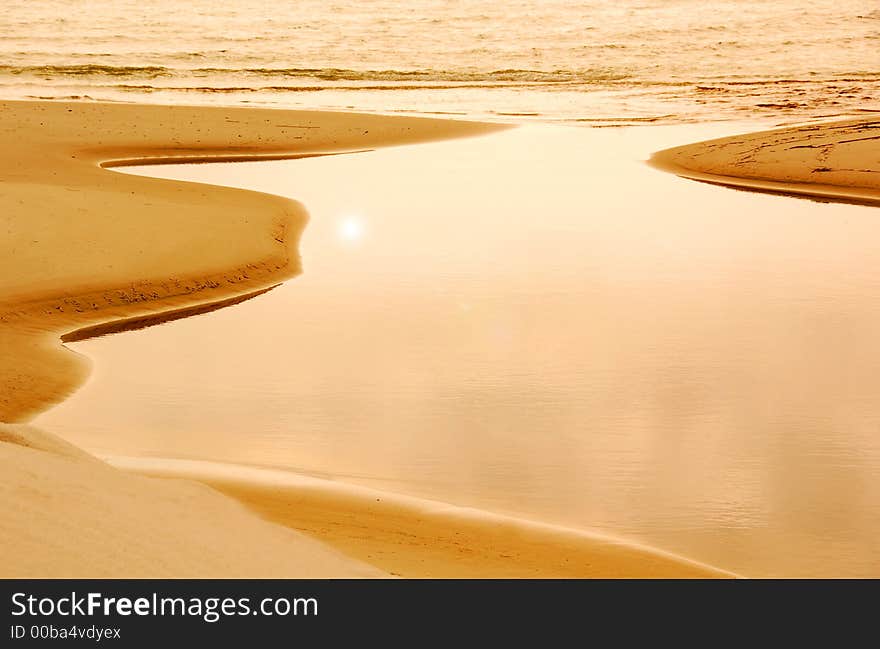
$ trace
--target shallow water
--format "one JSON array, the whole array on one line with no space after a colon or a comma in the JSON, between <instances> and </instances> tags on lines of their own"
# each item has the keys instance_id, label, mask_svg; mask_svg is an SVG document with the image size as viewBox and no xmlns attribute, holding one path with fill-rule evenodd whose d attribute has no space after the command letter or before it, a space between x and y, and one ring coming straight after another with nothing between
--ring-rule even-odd
<instances>
[{"instance_id":1,"label":"shallow water","mask_svg":"<svg viewBox=\"0 0 880 649\"><path fill-rule=\"evenodd\" d=\"M354 107L373 110L450 111L483 116L495 113L529 113L540 119L653 118L690 121L757 115L804 117L878 107L880 11L875 0L517 0L501 3L488 0L364 0L346 3L307 0L268 3L263 0L188 0L5 0L0 5L0 94L4 97L77 97L150 102L243 103L295 107Z\"/></svg>"},{"instance_id":2,"label":"shallow water","mask_svg":"<svg viewBox=\"0 0 880 649\"><path fill-rule=\"evenodd\" d=\"M101 452L197 458L278 466L450 502L617 533L751 576L880 576L880 278L880 210L740 192L679 179L642 163L652 150L728 133L731 126L594 129L530 126L481 138L298 161L141 168L130 171L258 189L298 198L313 215L302 242L304 274L262 297L217 312L140 331L70 345L95 360L95 374L78 395L37 419L37 424Z\"/></svg>"}]
</instances>

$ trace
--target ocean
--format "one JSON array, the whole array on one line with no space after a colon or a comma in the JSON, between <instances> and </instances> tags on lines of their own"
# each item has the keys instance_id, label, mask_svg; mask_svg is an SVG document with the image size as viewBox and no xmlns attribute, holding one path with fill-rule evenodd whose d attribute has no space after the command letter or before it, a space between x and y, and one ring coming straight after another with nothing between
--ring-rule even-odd
<instances>
[{"instance_id":1,"label":"ocean","mask_svg":"<svg viewBox=\"0 0 880 649\"><path fill-rule=\"evenodd\" d=\"M0 97L342 109L540 123L483 137L304 160L131 168L127 172L259 190L300 200L312 216L299 245L304 273L252 301L173 324L78 342L70 347L94 360L93 374L74 396L37 417L35 424L99 455L195 459L280 469L570 527L611 533L754 577L880 576L880 413L876 379L880 365L880 271L875 208L803 201L694 183L643 164L653 150L776 124L880 109L880 7L869 1L523 0L330 1L4 0L0 6ZM641 128L567 128L571 126L655 125Z\"/></svg>"},{"instance_id":2,"label":"ocean","mask_svg":"<svg viewBox=\"0 0 880 649\"><path fill-rule=\"evenodd\" d=\"M358 2L236 0L219 4L216 0L5 0L0 7L0 96L7 98L65 98L164 103L251 105L437 114L604 125L754 119L789 121L880 110L880 6L868 0L513 0L502 3L485 0L366 0Z\"/></svg>"}]
</instances>

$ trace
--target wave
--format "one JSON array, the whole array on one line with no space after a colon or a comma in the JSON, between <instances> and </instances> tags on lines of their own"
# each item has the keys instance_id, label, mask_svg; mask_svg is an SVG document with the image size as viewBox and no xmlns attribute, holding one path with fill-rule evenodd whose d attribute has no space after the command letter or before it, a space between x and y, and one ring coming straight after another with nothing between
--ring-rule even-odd
<instances>
[{"instance_id":1,"label":"wave","mask_svg":"<svg viewBox=\"0 0 880 649\"><path fill-rule=\"evenodd\" d=\"M126 91L157 92L173 92L230 93L316 92L325 91L381 91L477 89L519 89L545 87L549 84L539 82L523 83L463 83L448 84L427 82L420 84L395 83L348 86L340 85L315 85L225 86L161 86L146 84L125 84L103 85L97 87Z\"/></svg>"},{"instance_id":2,"label":"wave","mask_svg":"<svg viewBox=\"0 0 880 649\"><path fill-rule=\"evenodd\" d=\"M227 76L242 76L268 78L304 78L324 81L447 82L486 82L520 82L543 83L615 81L629 78L629 74L606 68L579 70L551 70L504 69L488 71L454 70L358 70L338 68L225 68L221 67L177 68L162 66L117 66L101 64L74 64L70 65L0 65L0 74L62 77L67 76L156 77Z\"/></svg>"},{"instance_id":3,"label":"wave","mask_svg":"<svg viewBox=\"0 0 880 649\"><path fill-rule=\"evenodd\" d=\"M171 69L161 66L118 66L95 64L73 64L71 65L30 65L22 66L0 65L0 74L22 75L27 74L45 76L91 76L104 75L120 77L148 76L152 77L163 76L171 76Z\"/></svg>"},{"instance_id":4,"label":"wave","mask_svg":"<svg viewBox=\"0 0 880 649\"><path fill-rule=\"evenodd\" d=\"M60 65L0 65L0 77L78 78L101 85L101 78L136 80L159 79L175 84L158 86L134 83L118 86L122 90L152 90L220 92L290 91L326 90L330 88L372 90L400 89L442 89L466 86L475 88L499 86L514 87L600 85L628 85L648 87L695 87L699 90L717 89L721 86L803 85L812 86L833 83L874 83L880 81L880 72L853 71L802 78L750 78L737 75L695 78L661 79L639 78L623 71L607 68L540 70L521 69L477 70L358 70L341 68L191 67L170 67L158 65L113 65L88 63ZM338 83L359 84L349 86L329 85ZM198 79L198 84L186 83Z\"/></svg>"}]
</instances>

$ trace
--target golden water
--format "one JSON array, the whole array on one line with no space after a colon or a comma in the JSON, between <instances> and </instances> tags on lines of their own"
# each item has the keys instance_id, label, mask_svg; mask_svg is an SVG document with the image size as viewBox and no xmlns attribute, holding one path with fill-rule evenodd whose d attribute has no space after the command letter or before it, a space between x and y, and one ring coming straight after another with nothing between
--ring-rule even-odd
<instances>
[{"instance_id":1,"label":"golden water","mask_svg":"<svg viewBox=\"0 0 880 649\"><path fill-rule=\"evenodd\" d=\"M39 418L36 423L100 452L198 458L277 466L461 504L621 534L751 576L880 576L880 209L745 193L681 180L642 164L652 150L729 132L718 128L582 129L532 126L482 138L300 161L139 169L139 173L233 185L289 195L302 201L313 215L302 242L304 274L262 297L221 311L141 331L76 343L73 348L95 359L95 376L75 397Z\"/></svg>"}]
</instances>

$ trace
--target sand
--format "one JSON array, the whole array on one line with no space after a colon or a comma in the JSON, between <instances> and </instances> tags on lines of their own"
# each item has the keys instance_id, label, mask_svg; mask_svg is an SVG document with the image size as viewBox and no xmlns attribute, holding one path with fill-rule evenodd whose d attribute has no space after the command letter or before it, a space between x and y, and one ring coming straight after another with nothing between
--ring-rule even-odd
<instances>
[{"instance_id":1,"label":"sand","mask_svg":"<svg viewBox=\"0 0 880 649\"><path fill-rule=\"evenodd\" d=\"M23 422L71 393L89 374L88 360L62 347L62 341L182 315L258 292L295 275L299 269L297 242L308 216L304 206L281 197L221 187L166 181L116 173L103 168L123 164L308 156L484 133L502 127L462 122L352 114L82 103L0 101L0 230L5 244L0 266L0 423ZM47 433L24 426L1 425L0 436L0 577L363 577L383 574L300 534L265 521L233 501L199 484L141 478L115 469Z\"/></svg>"},{"instance_id":2,"label":"sand","mask_svg":"<svg viewBox=\"0 0 880 649\"><path fill-rule=\"evenodd\" d=\"M214 302L276 284L299 272L298 238L308 218L304 206L285 198L235 189L154 179L110 172L101 167L123 164L306 156L485 133L503 127L455 121L353 114L59 102L0 102L0 144L6 154L0 161L0 229L5 241L0 274L0 422L22 422L68 395L89 373L88 361L60 346L60 336L88 327L166 310Z\"/></svg>"},{"instance_id":3,"label":"sand","mask_svg":"<svg viewBox=\"0 0 880 649\"><path fill-rule=\"evenodd\" d=\"M112 457L107 460L118 467L156 477L183 477L212 487L244 503L274 523L308 533L349 556L382 569L395 576L410 578L727 578L734 575L688 559L594 531L577 530L329 480L281 470L199 461L135 457Z\"/></svg>"},{"instance_id":4,"label":"sand","mask_svg":"<svg viewBox=\"0 0 880 649\"><path fill-rule=\"evenodd\" d=\"M654 549L597 534L545 525L278 472L167 460L117 459L115 468L45 432L19 424L71 393L89 373L88 361L63 347L61 342L171 319L248 297L295 275L299 269L297 242L307 220L306 208L291 200L254 192L111 173L102 167L122 164L308 156L484 133L498 127L465 122L336 113L78 103L0 102L0 137L7 155L0 162L0 218L6 253L0 260L0 438L0 577L365 577L392 574L409 577L727 577L728 573ZM736 185L777 184L806 193L826 190L810 182L815 173L840 196L878 198L869 143L873 123L863 121L792 129L675 149L658 155L654 162L687 176Z\"/></svg>"},{"instance_id":5,"label":"sand","mask_svg":"<svg viewBox=\"0 0 880 649\"><path fill-rule=\"evenodd\" d=\"M281 471L206 462L144 458L112 458L106 463L44 431L22 424L0 424L0 548L0 578L373 578L377 577L450 578L724 578L732 574L681 557L600 534L563 528Z\"/></svg>"},{"instance_id":6,"label":"sand","mask_svg":"<svg viewBox=\"0 0 880 649\"><path fill-rule=\"evenodd\" d=\"M880 201L880 116L803 125L730 137L673 148L656 153L650 160L655 166L687 178L751 190L773 192L820 199L873 204Z\"/></svg>"},{"instance_id":7,"label":"sand","mask_svg":"<svg viewBox=\"0 0 880 649\"><path fill-rule=\"evenodd\" d=\"M307 536L260 519L243 506L203 485L177 480L147 478L120 471L46 433L24 425L0 424L0 548L0 578L159 578L382 577L382 571L352 559Z\"/></svg>"}]
</instances>

